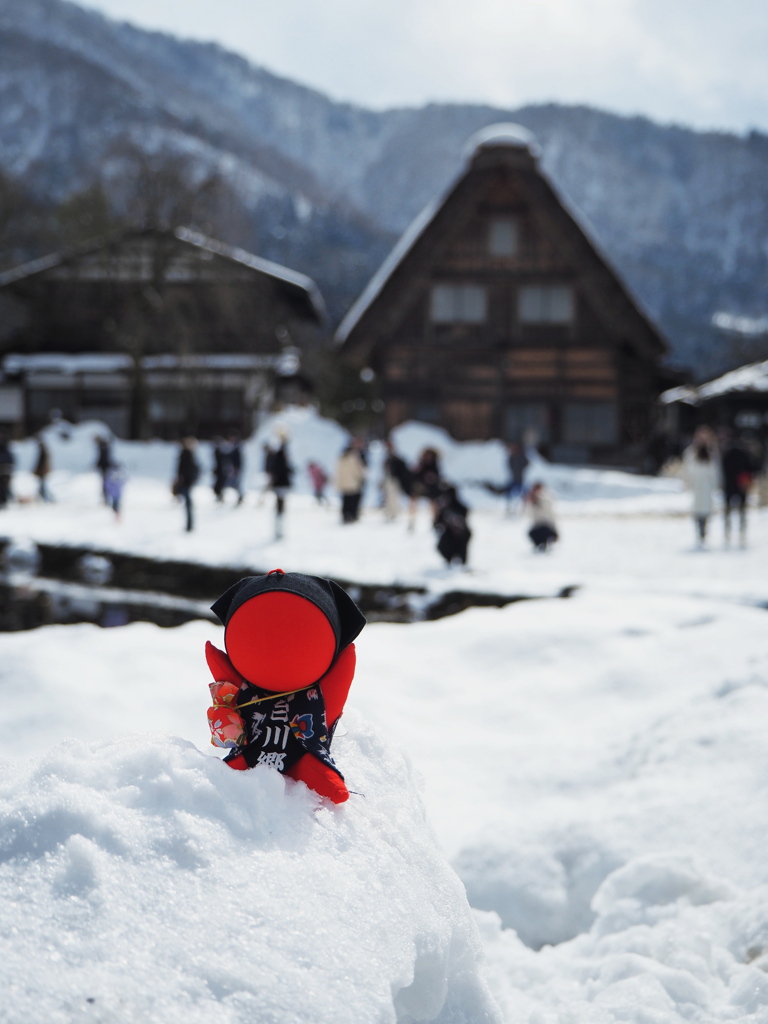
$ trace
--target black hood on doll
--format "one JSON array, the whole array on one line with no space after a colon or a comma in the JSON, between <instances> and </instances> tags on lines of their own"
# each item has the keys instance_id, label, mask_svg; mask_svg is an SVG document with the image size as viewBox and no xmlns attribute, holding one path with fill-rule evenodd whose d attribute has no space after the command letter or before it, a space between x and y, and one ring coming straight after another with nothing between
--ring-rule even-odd
<instances>
[{"instance_id":1,"label":"black hood on doll","mask_svg":"<svg viewBox=\"0 0 768 1024\"><path fill-rule=\"evenodd\" d=\"M246 577L231 587L210 607L225 627L235 612L248 600L269 592L280 592L289 593L307 599L319 608L329 621L336 639L337 654L349 645L359 634L367 622L352 599L338 584L330 580L298 573L284 573L280 570L273 570L270 574Z\"/></svg>"}]
</instances>

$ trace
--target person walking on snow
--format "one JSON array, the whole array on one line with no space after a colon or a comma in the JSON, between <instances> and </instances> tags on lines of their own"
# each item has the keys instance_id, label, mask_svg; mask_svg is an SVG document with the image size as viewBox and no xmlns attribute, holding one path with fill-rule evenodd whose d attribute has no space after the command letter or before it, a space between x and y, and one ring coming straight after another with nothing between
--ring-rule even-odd
<instances>
[{"instance_id":1,"label":"person walking on snow","mask_svg":"<svg viewBox=\"0 0 768 1024\"><path fill-rule=\"evenodd\" d=\"M695 524L698 548L703 548L706 542L708 522L713 510L715 493L721 485L719 462L715 438L710 428L703 426L696 429L692 443L683 453L683 475L685 483L692 493L692 513Z\"/></svg>"},{"instance_id":2,"label":"person walking on snow","mask_svg":"<svg viewBox=\"0 0 768 1024\"><path fill-rule=\"evenodd\" d=\"M244 466L242 443L240 436L236 431L230 435L228 442L229 449L226 481L225 486L236 490L237 496L236 506L242 504L244 497L242 486L242 481Z\"/></svg>"},{"instance_id":3,"label":"person walking on snow","mask_svg":"<svg viewBox=\"0 0 768 1024\"><path fill-rule=\"evenodd\" d=\"M51 470L51 460L49 450L42 437L38 436L37 440L38 448L37 457L33 471L39 482L39 498L44 502L48 503L54 501L47 488L47 478Z\"/></svg>"},{"instance_id":4,"label":"person walking on snow","mask_svg":"<svg viewBox=\"0 0 768 1024\"><path fill-rule=\"evenodd\" d=\"M524 473L529 464L529 460L521 444L515 441L510 441L507 445L507 455L508 481L505 489L506 507L506 514L510 515L514 506L522 501L524 486Z\"/></svg>"},{"instance_id":5,"label":"person walking on snow","mask_svg":"<svg viewBox=\"0 0 768 1024\"><path fill-rule=\"evenodd\" d=\"M11 496L12 490L12 479L15 463L15 459L10 447L9 438L4 434L0 434L0 508L5 508Z\"/></svg>"},{"instance_id":6,"label":"person walking on snow","mask_svg":"<svg viewBox=\"0 0 768 1024\"><path fill-rule=\"evenodd\" d=\"M440 495L442 478L439 455L435 448L424 448L417 463L413 469L411 477L411 494L409 520L409 530L414 530L416 514L419 498L426 498L431 504L433 519L437 513L437 500Z\"/></svg>"},{"instance_id":7,"label":"person walking on snow","mask_svg":"<svg viewBox=\"0 0 768 1024\"><path fill-rule=\"evenodd\" d=\"M410 499L412 478L410 470L406 462L396 451L392 441L388 439L385 443L386 458L384 464L384 474L382 484L385 518L389 521L395 520L400 513L402 496Z\"/></svg>"},{"instance_id":8,"label":"person walking on snow","mask_svg":"<svg viewBox=\"0 0 768 1024\"><path fill-rule=\"evenodd\" d=\"M182 440L178 458L176 473L173 489L174 494L184 502L186 513L186 532L192 532L194 525L194 512L192 498L192 490L199 477L200 467L196 457L197 439L190 436Z\"/></svg>"},{"instance_id":9,"label":"person walking on snow","mask_svg":"<svg viewBox=\"0 0 768 1024\"><path fill-rule=\"evenodd\" d=\"M95 440L97 451L95 467L99 473L102 483L102 496L104 504L108 504L108 500L106 490L106 475L109 468L112 463L112 456L110 438L100 435L96 435Z\"/></svg>"},{"instance_id":10,"label":"person walking on snow","mask_svg":"<svg viewBox=\"0 0 768 1024\"><path fill-rule=\"evenodd\" d=\"M342 499L341 515L343 524L349 524L357 521L366 475L366 468L360 450L355 444L351 442L343 452L336 466L335 485Z\"/></svg>"},{"instance_id":11,"label":"person walking on snow","mask_svg":"<svg viewBox=\"0 0 768 1024\"><path fill-rule=\"evenodd\" d=\"M724 497L724 527L726 544L730 544L731 532L731 510L737 511L739 518L739 540L742 547L746 546L747 518L747 502L749 491L758 467L757 462L741 438L734 438L729 432L724 438L726 445L721 459Z\"/></svg>"},{"instance_id":12,"label":"person walking on snow","mask_svg":"<svg viewBox=\"0 0 768 1024\"><path fill-rule=\"evenodd\" d=\"M281 445L275 450L269 449L265 459L265 468L269 478L269 486L275 495L275 540L283 539L284 526L285 500L290 489L294 470L289 460L287 447L288 441L288 436L286 432L282 431L277 435Z\"/></svg>"},{"instance_id":13,"label":"person walking on snow","mask_svg":"<svg viewBox=\"0 0 768 1024\"><path fill-rule=\"evenodd\" d=\"M119 522L121 518L121 507L122 495L127 475L123 466L116 462L112 462L105 473L104 486L108 504L112 509L114 513L116 522Z\"/></svg>"}]
</instances>

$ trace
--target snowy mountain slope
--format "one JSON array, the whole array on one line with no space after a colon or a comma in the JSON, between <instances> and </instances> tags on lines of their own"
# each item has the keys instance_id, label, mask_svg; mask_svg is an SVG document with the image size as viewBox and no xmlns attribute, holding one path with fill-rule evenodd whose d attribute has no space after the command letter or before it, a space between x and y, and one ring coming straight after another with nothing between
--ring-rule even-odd
<instances>
[{"instance_id":1,"label":"snowy mountain slope","mask_svg":"<svg viewBox=\"0 0 768 1024\"><path fill-rule=\"evenodd\" d=\"M0 166L55 194L63 194L99 172L110 142L127 134L142 146L192 152L204 164L222 168L252 207L271 199L257 214L259 250L324 280L323 246L332 246L339 232L358 257L337 274L340 306L350 303L383 256L390 233L397 232L448 183L460 165L463 145L476 129L496 120L518 120L535 132L543 149L543 167L673 342L673 359L698 363L702 375L728 363L722 336L710 324L715 312L756 317L767 314L765 283L768 267L768 139L756 132L743 139L727 133L703 133L581 107L529 106L513 111L478 105L449 104L376 112L331 100L320 93L277 76L219 48L139 30L60 0L0 0ZM317 215L305 221L287 212L298 202ZM325 222L318 214L328 206L336 215ZM311 232L320 239L313 249L306 240Z\"/></svg>"}]
</instances>

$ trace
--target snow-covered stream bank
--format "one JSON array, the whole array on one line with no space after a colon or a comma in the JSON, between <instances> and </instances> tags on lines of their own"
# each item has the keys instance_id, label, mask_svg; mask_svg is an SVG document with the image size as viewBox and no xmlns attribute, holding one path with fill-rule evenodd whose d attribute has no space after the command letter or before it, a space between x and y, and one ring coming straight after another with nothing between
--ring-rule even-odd
<instances>
[{"instance_id":1,"label":"snow-covered stream bank","mask_svg":"<svg viewBox=\"0 0 768 1024\"><path fill-rule=\"evenodd\" d=\"M165 630L143 622L107 631L87 624L0 635L0 987L11 994L1 1012L14 1024L59 1021L222 1021L240 1024L318 1021L549 1024L768 1022L768 745L768 567L768 517L754 509L748 549L724 549L717 523L710 551L694 551L684 496L673 483L553 468L575 493L560 496L562 543L546 558L531 555L521 519L503 519L499 506L476 494L470 574L445 574L435 553L424 510L413 534L370 509L356 526L340 527L336 510L315 508L308 495L292 495L286 540L272 541L269 504L216 508L201 487L199 529L185 537L154 447L144 454L136 447L123 524L115 524L98 504L98 480L73 465L54 479L58 505L15 505L0 516L0 532L208 562L333 573L344 578L553 593L558 586L579 584L570 600L540 599L409 626L373 622L360 637L358 670L335 753L354 794L342 808L323 807L302 787L261 771L234 776L207 743L205 641L221 635L215 625L200 621Z\"/></svg>"}]
</instances>

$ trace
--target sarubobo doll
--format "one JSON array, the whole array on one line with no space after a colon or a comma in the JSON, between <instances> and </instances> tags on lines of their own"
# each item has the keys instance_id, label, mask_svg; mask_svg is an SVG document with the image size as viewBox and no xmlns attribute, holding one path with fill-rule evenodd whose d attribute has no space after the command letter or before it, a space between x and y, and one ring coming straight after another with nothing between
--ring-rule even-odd
<instances>
[{"instance_id":1,"label":"sarubobo doll","mask_svg":"<svg viewBox=\"0 0 768 1024\"><path fill-rule=\"evenodd\" d=\"M205 656L215 681L209 685L214 705L207 711L213 744L230 750L224 760L233 768L243 770L263 764L303 783L338 804L348 799L349 791L330 753L331 740L344 707L355 669L355 639L365 625L365 618L347 593L331 580L276 569L265 575L248 577L235 584L211 606L223 625L226 653L207 642Z\"/></svg>"}]
</instances>

